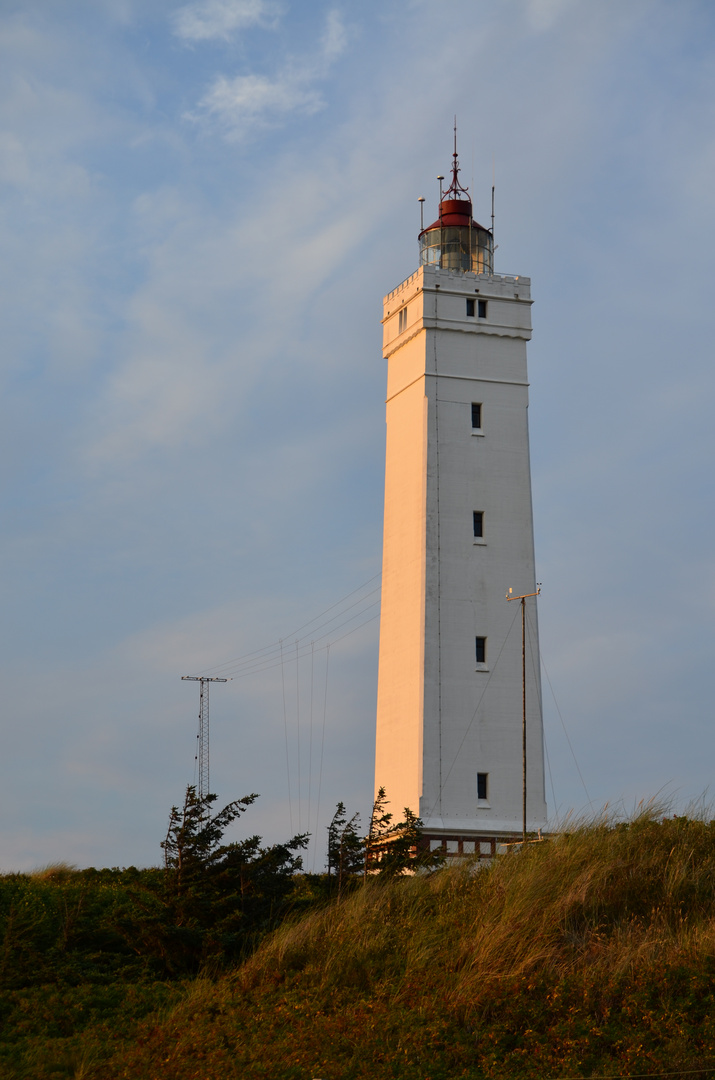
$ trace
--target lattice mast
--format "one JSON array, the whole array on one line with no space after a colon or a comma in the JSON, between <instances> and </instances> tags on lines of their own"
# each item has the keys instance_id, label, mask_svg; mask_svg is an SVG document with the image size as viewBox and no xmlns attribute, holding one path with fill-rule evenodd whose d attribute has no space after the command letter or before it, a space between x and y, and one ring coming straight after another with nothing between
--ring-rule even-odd
<instances>
[{"instance_id":1,"label":"lattice mast","mask_svg":"<svg viewBox=\"0 0 715 1080\"><path fill-rule=\"evenodd\" d=\"M213 682L224 683L230 680L224 678L196 676L182 676L182 681L198 681L200 685L199 712L199 727L197 737L197 751L195 756L198 766L198 796L201 800L210 793L209 735L209 684Z\"/></svg>"}]
</instances>

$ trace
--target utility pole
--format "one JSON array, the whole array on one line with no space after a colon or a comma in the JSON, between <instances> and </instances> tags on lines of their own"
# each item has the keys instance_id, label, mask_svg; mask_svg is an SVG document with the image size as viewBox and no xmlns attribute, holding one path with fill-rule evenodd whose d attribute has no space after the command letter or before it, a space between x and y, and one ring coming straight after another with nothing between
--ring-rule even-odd
<instances>
[{"instance_id":1,"label":"utility pole","mask_svg":"<svg viewBox=\"0 0 715 1080\"><path fill-rule=\"evenodd\" d=\"M527 749L526 726L526 660L525 637L525 599L540 594L540 586L537 582L537 588L536 592L519 596L513 596L511 587L506 595L507 601L519 600L521 604L522 650L522 760L523 782L522 800L523 808L523 844L526 844L527 836Z\"/></svg>"},{"instance_id":2,"label":"utility pole","mask_svg":"<svg viewBox=\"0 0 715 1080\"><path fill-rule=\"evenodd\" d=\"M197 753L195 758L198 762L198 796L200 800L210 793L209 778L209 684L212 682L227 683L227 678L182 676L182 681L198 681L200 685L199 724Z\"/></svg>"}]
</instances>

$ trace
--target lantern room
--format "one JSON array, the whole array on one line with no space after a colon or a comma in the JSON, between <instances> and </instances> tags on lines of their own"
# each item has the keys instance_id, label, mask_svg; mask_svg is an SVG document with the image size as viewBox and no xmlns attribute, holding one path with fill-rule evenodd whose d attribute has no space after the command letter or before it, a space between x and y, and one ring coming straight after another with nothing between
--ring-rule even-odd
<instances>
[{"instance_id":1,"label":"lantern room","mask_svg":"<svg viewBox=\"0 0 715 1080\"><path fill-rule=\"evenodd\" d=\"M455 132L455 149L453 154L452 181L448 189L440 194L439 219L421 231L419 235L421 265L433 265L443 269L484 274L493 274L493 237L492 232L472 219L472 204L468 191L459 184L458 174L460 170L457 157Z\"/></svg>"}]
</instances>

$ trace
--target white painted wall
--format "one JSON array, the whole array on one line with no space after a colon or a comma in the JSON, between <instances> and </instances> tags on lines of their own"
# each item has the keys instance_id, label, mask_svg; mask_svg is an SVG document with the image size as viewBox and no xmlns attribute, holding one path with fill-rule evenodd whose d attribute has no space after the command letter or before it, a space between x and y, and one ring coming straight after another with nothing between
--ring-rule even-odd
<instances>
[{"instance_id":1,"label":"white painted wall","mask_svg":"<svg viewBox=\"0 0 715 1080\"><path fill-rule=\"evenodd\" d=\"M529 279L469 274L423 267L384 299L384 353L388 360L386 480L375 785L384 786L396 815L407 805L421 815L428 833L492 834L522 830L522 697L520 604L504 599L509 586L518 594L535 591L535 580L527 409L526 342L531 336ZM546 823L536 601L527 600L528 828L537 829ZM466 316L466 298L487 300L487 319ZM487 637L487 663L477 671L475 636ZM477 772L489 774L489 799L477 803ZM484 511L484 540L474 542L473 510ZM482 403L482 433L471 430L471 402Z\"/></svg>"}]
</instances>

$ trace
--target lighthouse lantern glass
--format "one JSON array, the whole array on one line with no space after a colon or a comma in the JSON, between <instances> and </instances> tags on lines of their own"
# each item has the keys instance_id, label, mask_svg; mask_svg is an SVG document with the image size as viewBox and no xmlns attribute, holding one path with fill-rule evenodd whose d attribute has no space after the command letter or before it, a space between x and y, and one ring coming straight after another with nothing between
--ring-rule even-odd
<instances>
[{"instance_id":1,"label":"lighthouse lantern glass","mask_svg":"<svg viewBox=\"0 0 715 1080\"><path fill-rule=\"evenodd\" d=\"M464 272L493 274L492 240L490 231L475 225L450 225L428 228L420 235L420 264L425 265L434 265L442 268Z\"/></svg>"}]
</instances>

